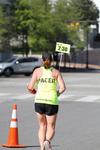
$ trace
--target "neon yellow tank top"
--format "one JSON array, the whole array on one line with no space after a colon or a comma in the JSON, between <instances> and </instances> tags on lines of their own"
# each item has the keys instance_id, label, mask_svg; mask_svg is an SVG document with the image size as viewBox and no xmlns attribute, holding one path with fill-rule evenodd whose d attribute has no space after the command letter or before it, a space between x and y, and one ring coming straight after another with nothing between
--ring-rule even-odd
<instances>
[{"instance_id":1,"label":"neon yellow tank top","mask_svg":"<svg viewBox=\"0 0 100 150\"><path fill-rule=\"evenodd\" d=\"M54 105L58 105L57 89L57 80L52 77L52 70L53 68L46 69L43 67L42 66L43 72L43 73L41 77L38 82L37 88L37 92L35 98L35 102L38 103L50 104Z\"/></svg>"}]
</instances>

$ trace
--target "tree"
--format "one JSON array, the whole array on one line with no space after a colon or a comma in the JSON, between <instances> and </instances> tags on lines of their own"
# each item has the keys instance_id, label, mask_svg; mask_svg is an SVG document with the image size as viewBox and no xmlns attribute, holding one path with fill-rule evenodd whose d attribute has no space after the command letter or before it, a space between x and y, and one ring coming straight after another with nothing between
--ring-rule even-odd
<instances>
[{"instance_id":1,"label":"tree","mask_svg":"<svg viewBox=\"0 0 100 150\"><path fill-rule=\"evenodd\" d=\"M6 26L7 20L5 16L4 15L2 7L0 5L0 50L3 50L3 43L5 36L5 35L7 32Z\"/></svg>"},{"instance_id":2,"label":"tree","mask_svg":"<svg viewBox=\"0 0 100 150\"><path fill-rule=\"evenodd\" d=\"M77 46L81 44L77 44L80 43L81 43L82 47L85 44L84 41L80 40L83 38L80 38L80 33L82 29L84 31L88 29L86 29L89 25L97 22L97 19L99 15L99 12L95 4L90 0L57 0L56 2L55 9L55 13L59 15L56 16L59 16L64 23L64 19L65 20L67 29L68 33L67 31L68 38L70 42Z\"/></svg>"},{"instance_id":3,"label":"tree","mask_svg":"<svg viewBox=\"0 0 100 150\"><path fill-rule=\"evenodd\" d=\"M65 23L55 15L52 9L52 6L49 0L39 0L35 1L29 0L31 1L23 0L17 0L15 4L13 19L14 18L13 24L14 30L13 35L16 36L17 34L17 38L19 38L22 44L20 45L21 47L21 49L26 49L26 52L24 51L27 55L29 51L30 48L33 51L45 51L43 50L54 51L55 49L55 45L56 41L61 40L65 41L65 40L67 36L66 31L66 27ZM27 50L26 48L27 46Z\"/></svg>"},{"instance_id":4,"label":"tree","mask_svg":"<svg viewBox=\"0 0 100 150\"><path fill-rule=\"evenodd\" d=\"M63 35L62 37L66 39L61 41L65 41L63 42L68 43L72 45L73 43L75 44L77 38L79 41L78 35L76 30L77 30L75 26L74 27L73 29L71 26L72 20L76 20L76 17L73 12L72 9L71 4L70 6L70 1L68 0L60 0L56 1L54 12L55 16L60 24L63 24L59 27L64 31L62 32L66 34L65 37Z\"/></svg>"},{"instance_id":5,"label":"tree","mask_svg":"<svg viewBox=\"0 0 100 150\"><path fill-rule=\"evenodd\" d=\"M97 19L99 16L99 10L98 9L92 0L70 0L70 4L71 12L72 10L75 18L80 20L81 21L87 21L85 22L86 24L89 23L90 24L94 22L87 22L90 21L97 21Z\"/></svg>"},{"instance_id":6,"label":"tree","mask_svg":"<svg viewBox=\"0 0 100 150\"><path fill-rule=\"evenodd\" d=\"M0 7L0 36L2 36L5 32L6 31L4 27L5 21L4 15L3 12L1 5Z\"/></svg>"},{"instance_id":7,"label":"tree","mask_svg":"<svg viewBox=\"0 0 100 150\"><path fill-rule=\"evenodd\" d=\"M13 25L15 33L17 33L17 37L21 39L22 41L22 49L23 49L27 50L25 52L27 56L30 48L35 50L44 49L49 46L48 38L47 40L46 37L46 32L50 33L52 31L48 30L48 25L49 27L48 21L50 17L49 16L50 5L48 0L36 0L38 1L17 0L15 5L14 18L14 23Z\"/></svg>"},{"instance_id":8,"label":"tree","mask_svg":"<svg viewBox=\"0 0 100 150\"><path fill-rule=\"evenodd\" d=\"M27 0L16 0L15 7L14 5L13 12L13 36L18 38L17 39L21 42L20 43L19 45L22 51L24 48L24 54L25 52L27 56L31 48L32 52L37 51L42 51L47 50L54 51L55 49L55 45L57 41L68 43L77 44L82 41L81 40L78 33L79 28L83 28L82 24L78 24L77 28L75 26L74 30L71 28L69 28L71 23L73 23L73 19L77 24L77 21L81 21L85 20L87 22L94 19L96 20L98 16L98 11L96 7L92 2L91 4L91 0L84 0L84 2L81 0L57 0L53 7L52 6L50 2L50 0ZM87 3L89 8L92 7L92 9L93 10L89 9L89 12L85 12L87 8ZM84 23L84 27L85 25L86 23ZM86 6L85 8L83 7Z\"/></svg>"}]
</instances>

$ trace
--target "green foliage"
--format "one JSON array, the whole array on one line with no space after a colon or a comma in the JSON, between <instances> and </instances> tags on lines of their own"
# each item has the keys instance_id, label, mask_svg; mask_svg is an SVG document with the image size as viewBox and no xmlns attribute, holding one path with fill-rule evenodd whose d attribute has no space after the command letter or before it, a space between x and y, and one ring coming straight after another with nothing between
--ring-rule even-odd
<instances>
[{"instance_id":1,"label":"green foliage","mask_svg":"<svg viewBox=\"0 0 100 150\"><path fill-rule=\"evenodd\" d=\"M43 49L45 48L47 44L46 44L48 40L45 37L45 29L47 29L47 25L48 24L44 23L49 17L49 10L47 14L46 9L50 10L50 6L47 0L46 2L47 3L43 5L43 1L41 0L34 1L30 0L31 1L23 0L17 0L15 6L14 20L14 24L13 24L15 32L17 32L18 37L22 35L23 35L22 42L23 44L27 43L29 48L33 49L39 49L39 48ZM29 52L29 49L28 50Z\"/></svg>"},{"instance_id":2,"label":"green foliage","mask_svg":"<svg viewBox=\"0 0 100 150\"><path fill-rule=\"evenodd\" d=\"M5 32L6 34L5 22L6 24L6 18L4 16L2 7L0 5L0 39L2 37Z\"/></svg>"},{"instance_id":3,"label":"green foliage","mask_svg":"<svg viewBox=\"0 0 100 150\"><path fill-rule=\"evenodd\" d=\"M15 38L15 39L20 41L20 44L15 46L17 46L18 46L21 51L27 54L28 54L30 49L34 52L37 51L45 51L43 50L51 51L55 51L56 42L58 42L69 43L77 46L78 47L83 47L84 43L84 42L80 36L80 29L84 30L84 32L88 29L89 25L94 22L90 22L92 21L96 21L98 17L99 13L97 8L94 3L90 0L56 0L56 3L53 5L51 5L50 0L16 0L14 4L11 9L12 11L12 16L8 17L6 17L7 22L4 24L9 24L9 28L10 30L4 35L10 34L8 35L9 39ZM4 23L4 19L1 19L3 14L0 11L0 24ZM3 27L1 31L0 29L0 34L1 36L3 32L4 34ZM77 26L75 23L76 20ZM14 49L17 49L15 48L14 44Z\"/></svg>"},{"instance_id":4,"label":"green foliage","mask_svg":"<svg viewBox=\"0 0 100 150\"><path fill-rule=\"evenodd\" d=\"M6 49L6 46L7 48L9 44L8 35L8 23L9 21L7 17L5 16L4 11L1 5L0 8L0 51L2 51Z\"/></svg>"},{"instance_id":5,"label":"green foliage","mask_svg":"<svg viewBox=\"0 0 100 150\"><path fill-rule=\"evenodd\" d=\"M96 21L99 16L99 11L96 6L93 2L92 0L70 0L70 4L71 12L73 12L74 15L73 15L76 19L77 21L77 19L84 22L81 23L85 25L92 24L94 23L91 21Z\"/></svg>"},{"instance_id":6,"label":"green foliage","mask_svg":"<svg viewBox=\"0 0 100 150\"><path fill-rule=\"evenodd\" d=\"M92 0L59 0L56 2L55 9L56 7L55 12L57 16L60 16L61 20L66 22L66 27L68 31L67 34L67 41L71 41L69 42L71 43L77 46L77 47L81 47L82 46L83 48L83 44L85 47L86 35L86 34L90 24L96 24L97 20L97 19L99 16L99 12L96 6L93 2ZM80 37L81 36L79 35L83 33L80 33L81 28L83 31L84 36L85 34L84 39Z\"/></svg>"},{"instance_id":7,"label":"green foliage","mask_svg":"<svg viewBox=\"0 0 100 150\"><path fill-rule=\"evenodd\" d=\"M59 18L61 21L65 22L65 20L70 20L69 15L70 13L69 0L57 0L56 4L55 5L55 9L54 13L58 19Z\"/></svg>"}]
</instances>

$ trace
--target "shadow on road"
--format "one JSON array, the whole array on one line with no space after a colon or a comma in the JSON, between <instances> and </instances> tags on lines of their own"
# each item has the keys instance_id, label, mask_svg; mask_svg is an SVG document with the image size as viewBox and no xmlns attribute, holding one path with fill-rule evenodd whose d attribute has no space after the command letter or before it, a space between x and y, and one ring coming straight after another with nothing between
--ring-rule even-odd
<instances>
[{"instance_id":1,"label":"shadow on road","mask_svg":"<svg viewBox=\"0 0 100 150\"><path fill-rule=\"evenodd\" d=\"M28 145L30 146L26 146L25 148L36 147L41 147L38 145ZM58 147L60 145L52 145L52 147Z\"/></svg>"}]
</instances>

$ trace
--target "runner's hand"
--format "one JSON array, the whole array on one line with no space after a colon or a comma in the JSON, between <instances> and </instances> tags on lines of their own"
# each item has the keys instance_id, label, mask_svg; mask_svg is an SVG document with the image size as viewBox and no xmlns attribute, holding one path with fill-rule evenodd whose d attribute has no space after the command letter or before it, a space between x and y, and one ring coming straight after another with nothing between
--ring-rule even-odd
<instances>
[{"instance_id":1,"label":"runner's hand","mask_svg":"<svg viewBox=\"0 0 100 150\"><path fill-rule=\"evenodd\" d=\"M36 90L34 89L29 89L28 85L27 87L28 91L33 94L36 94Z\"/></svg>"},{"instance_id":2,"label":"runner's hand","mask_svg":"<svg viewBox=\"0 0 100 150\"><path fill-rule=\"evenodd\" d=\"M59 91L57 91L57 95L59 98L60 94Z\"/></svg>"},{"instance_id":3,"label":"runner's hand","mask_svg":"<svg viewBox=\"0 0 100 150\"><path fill-rule=\"evenodd\" d=\"M28 89L30 93L35 94L36 94L36 90L35 89L29 90L31 89Z\"/></svg>"},{"instance_id":4,"label":"runner's hand","mask_svg":"<svg viewBox=\"0 0 100 150\"><path fill-rule=\"evenodd\" d=\"M36 94L36 90L34 89L33 89L29 91L33 94Z\"/></svg>"}]
</instances>

